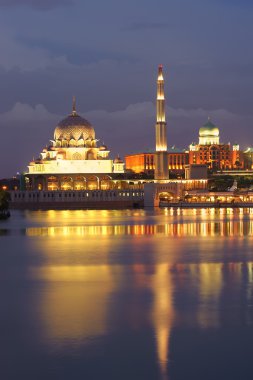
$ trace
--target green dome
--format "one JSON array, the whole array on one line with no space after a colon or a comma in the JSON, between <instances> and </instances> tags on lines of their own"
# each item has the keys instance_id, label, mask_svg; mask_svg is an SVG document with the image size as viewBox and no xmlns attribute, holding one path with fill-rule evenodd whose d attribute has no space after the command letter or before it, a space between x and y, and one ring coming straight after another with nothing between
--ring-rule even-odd
<instances>
[{"instance_id":1,"label":"green dome","mask_svg":"<svg viewBox=\"0 0 253 380\"><path fill-rule=\"evenodd\" d=\"M209 120L199 129L199 136L202 137L219 137L219 131L218 127Z\"/></svg>"}]
</instances>

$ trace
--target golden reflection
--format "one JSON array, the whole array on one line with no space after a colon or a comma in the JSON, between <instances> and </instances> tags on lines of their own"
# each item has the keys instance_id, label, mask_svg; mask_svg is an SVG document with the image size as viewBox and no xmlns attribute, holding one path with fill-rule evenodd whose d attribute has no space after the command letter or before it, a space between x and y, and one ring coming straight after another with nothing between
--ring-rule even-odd
<instances>
[{"instance_id":1,"label":"golden reflection","mask_svg":"<svg viewBox=\"0 0 253 380\"><path fill-rule=\"evenodd\" d=\"M105 334L107 330L107 309L109 302L109 298L114 288L114 286L109 266L105 265L99 266L48 266L31 269L31 275L35 280L44 281L46 285L41 297L39 305L39 313L42 319L43 329L47 338L59 341L61 343L74 341L76 343L81 340Z\"/></svg>"},{"instance_id":2,"label":"golden reflection","mask_svg":"<svg viewBox=\"0 0 253 380\"><path fill-rule=\"evenodd\" d=\"M26 235L31 236L47 236L51 237L58 236L66 237L79 236L105 236L116 235L120 236L133 235L165 235L179 237L214 237L218 236L223 237L242 237L246 236L251 237L253 236L253 220L245 220L225 220L211 221L177 222L167 224L157 224L111 225L95 225L87 226L83 225L75 226L63 226L41 227L30 227L26 229Z\"/></svg>"},{"instance_id":3,"label":"golden reflection","mask_svg":"<svg viewBox=\"0 0 253 380\"><path fill-rule=\"evenodd\" d=\"M206 328L211 327L219 327L219 309L217 306L218 301L222 291L223 282L223 278L222 269L223 264L217 263L202 263L197 266L191 265L190 268L192 271L196 273L196 267L197 269L199 282L198 286L199 290L199 294L201 301L199 304L197 315L199 325Z\"/></svg>"},{"instance_id":4,"label":"golden reflection","mask_svg":"<svg viewBox=\"0 0 253 380\"><path fill-rule=\"evenodd\" d=\"M194 325L203 329L220 327L222 317L222 309L221 305L225 292L231 291L230 284L234 290L239 289L243 276L247 275L248 285L253 284L253 268L252 263L243 264L234 262L222 264L223 258L216 255L217 237L228 237L226 246L231 248L236 240L229 237L253 237L253 214L244 214L244 210L226 210L221 212L217 210L195 210L194 215L187 210L170 214L170 210L158 215L159 219L149 220L144 211L126 211L119 220L121 213L110 211L98 212L94 210L88 213L67 211L60 214L62 218L58 225L59 213L54 211L47 214L56 226L28 227L25 231L33 245L43 252L43 266L31 268L31 276L45 285L38 299L38 310L47 341L56 340L59 344L85 342L89 342L92 338L107 335L114 326L108 326L113 317L109 314L123 305L112 303L120 298L124 280L127 272L127 280L138 294L138 288L147 288L152 291L153 298L151 312L144 315L141 309L143 300L127 304L128 312L137 329L141 329L149 315L155 335L156 352L162 379L169 379L168 362L170 358L170 343L173 327L177 324ZM173 301L179 294L186 303L185 313L177 309L177 303ZM253 286L249 286L243 293L248 303L252 303ZM190 241L195 252L188 255L186 246L192 237L199 237ZM147 255L140 247L148 241L150 245L150 250ZM162 237L188 237L182 245L182 239L159 239ZM206 263L204 256L219 261L218 263ZM137 239L115 239L114 236L129 236ZM184 262L187 258L201 261L194 264ZM235 239L241 242L248 241L250 253L251 239ZM131 259L132 268L126 264L125 258ZM132 241L140 243L134 252ZM138 239L142 236L155 236L151 239ZM161 265L159 257L160 252L164 253ZM129 251L121 250L123 242ZM66 218L74 225L66 225ZM117 254L124 252L124 259ZM113 275L117 263L117 275ZM142 222L147 217L148 225ZM223 252L228 258L230 252ZM219 244L223 244L223 239L219 239ZM130 215L132 224L127 220ZM134 283L132 275L137 277ZM106 225L107 219L112 224ZM94 263L99 265L83 265ZM211 253L205 256L205 252Z\"/></svg>"},{"instance_id":5,"label":"golden reflection","mask_svg":"<svg viewBox=\"0 0 253 380\"><path fill-rule=\"evenodd\" d=\"M162 379L168 379L168 369L167 371L169 356L169 344L170 336L174 319L173 294L173 287L170 270L170 264L160 264L157 268L151 282L151 286L153 291L154 301L153 300L152 319L155 332L157 353L160 368Z\"/></svg>"}]
</instances>

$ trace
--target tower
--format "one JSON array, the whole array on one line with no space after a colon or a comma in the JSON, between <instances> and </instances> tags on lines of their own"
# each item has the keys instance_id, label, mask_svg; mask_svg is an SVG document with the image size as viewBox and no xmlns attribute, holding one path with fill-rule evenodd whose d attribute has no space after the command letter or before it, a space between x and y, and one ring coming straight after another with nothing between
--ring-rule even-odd
<instances>
[{"instance_id":1,"label":"tower","mask_svg":"<svg viewBox=\"0 0 253 380\"><path fill-rule=\"evenodd\" d=\"M168 164L167 141L167 130L166 126L165 105L164 87L163 68L160 64L158 69L157 90L157 116L155 129L156 133L156 142L155 165L155 180L163 180L168 179Z\"/></svg>"}]
</instances>

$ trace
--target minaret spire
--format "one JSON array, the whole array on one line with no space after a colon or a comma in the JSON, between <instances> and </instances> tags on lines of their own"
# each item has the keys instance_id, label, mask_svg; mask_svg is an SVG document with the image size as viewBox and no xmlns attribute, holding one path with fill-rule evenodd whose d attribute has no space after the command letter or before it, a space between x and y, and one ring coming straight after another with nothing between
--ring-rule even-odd
<instances>
[{"instance_id":1,"label":"minaret spire","mask_svg":"<svg viewBox=\"0 0 253 380\"><path fill-rule=\"evenodd\" d=\"M77 115L76 108L76 98L77 97L73 96L72 101L72 116L73 116Z\"/></svg>"},{"instance_id":2,"label":"minaret spire","mask_svg":"<svg viewBox=\"0 0 253 380\"><path fill-rule=\"evenodd\" d=\"M157 123L163 122L164 123L166 122L165 111L165 104L164 85L163 70L163 66L161 65L160 64L158 70L157 89Z\"/></svg>"},{"instance_id":3,"label":"minaret spire","mask_svg":"<svg viewBox=\"0 0 253 380\"><path fill-rule=\"evenodd\" d=\"M155 179L168 179L168 166L167 143L167 129L166 125L165 104L164 83L163 70L163 66L159 65L158 69L157 88L156 111L156 127L155 125L156 133L156 156L155 175Z\"/></svg>"}]
</instances>

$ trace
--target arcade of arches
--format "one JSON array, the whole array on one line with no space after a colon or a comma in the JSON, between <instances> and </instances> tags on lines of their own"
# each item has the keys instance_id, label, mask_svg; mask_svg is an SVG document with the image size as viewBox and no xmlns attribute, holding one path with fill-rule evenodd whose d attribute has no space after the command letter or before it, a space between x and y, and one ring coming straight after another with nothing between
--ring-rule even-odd
<instances>
[{"instance_id":1,"label":"arcade of arches","mask_svg":"<svg viewBox=\"0 0 253 380\"><path fill-rule=\"evenodd\" d=\"M120 180L114 179L108 175L72 175L63 175L53 176L51 175L47 176L43 175L33 176L26 176L26 190L48 190L52 191L73 190L102 190L125 189L143 189L143 181L136 181Z\"/></svg>"}]
</instances>

